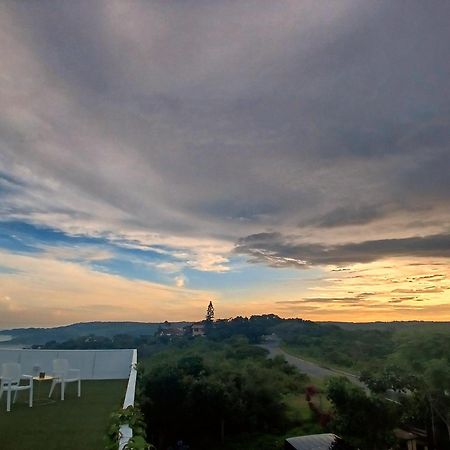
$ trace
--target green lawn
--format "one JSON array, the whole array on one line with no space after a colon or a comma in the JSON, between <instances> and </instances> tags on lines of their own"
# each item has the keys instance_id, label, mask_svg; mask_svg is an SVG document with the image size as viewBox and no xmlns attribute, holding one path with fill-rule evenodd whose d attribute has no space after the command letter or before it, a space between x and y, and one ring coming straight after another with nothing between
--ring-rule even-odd
<instances>
[{"instance_id":1,"label":"green lawn","mask_svg":"<svg viewBox=\"0 0 450 450\"><path fill-rule=\"evenodd\" d=\"M0 450L100 450L104 448L104 442L103 437L108 424L110 413L121 407L125 395L127 380L82 381L82 398L76 398L76 383L67 384L64 403L59 400L59 388L54 392L53 397L56 401L50 404L37 403L30 409L27 403L28 391L19 392L17 402L13 405L10 412L6 413L6 394L4 393L0 405ZM40 398L45 399L49 393L50 382L43 382L40 391ZM35 382L35 400L37 397L37 386Z\"/></svg>"}]
</instances>

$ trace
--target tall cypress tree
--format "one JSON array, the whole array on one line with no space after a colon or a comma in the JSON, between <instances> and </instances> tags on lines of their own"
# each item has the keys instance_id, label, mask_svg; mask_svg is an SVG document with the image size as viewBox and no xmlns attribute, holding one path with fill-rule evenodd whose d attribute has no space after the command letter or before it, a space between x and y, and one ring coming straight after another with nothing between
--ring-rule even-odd
<instances>
[{"instance_id":1,"label":"tall cypress tree","mask_svg":"<svg viewBox=\"0 0 450 450\"><path fill-rule=\"evenodd\" d=\"M206 325L209 326L213 324L214 320L214 307L212 303L212 301L210 301L210 302L207 309L205 320Z\"/></svg>"}]
</instances>

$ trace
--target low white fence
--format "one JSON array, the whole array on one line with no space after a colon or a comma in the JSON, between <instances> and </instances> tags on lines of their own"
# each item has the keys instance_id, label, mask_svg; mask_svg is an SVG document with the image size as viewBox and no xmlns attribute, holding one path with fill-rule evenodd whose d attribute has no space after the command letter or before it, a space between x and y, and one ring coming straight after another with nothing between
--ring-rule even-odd
<instances>
[{"instance_id":1,"label":"low white fence","mask_svg":"<svg viewBox=\"0 0 450 450\"><path fill-rule=\"evenodd\" d=\"M15 362L19 363L24 374L33 374L34 367L39 367L39 370L48 373L52 373L52 363L53 359L63 358L68 360L70 367L80 369L81 373L81 378L86 380L116 379L128 379L130 375L130 368L135 350L131 349L103 350L44 350L22 349L0 349L0 364L7 362Z\"/></svg>"},{"instance_id":2,"label":"low white fence","mask_svg":"<svg viewBox=\"0 0 450 450\"><path fill-rule=\"evenodd\" d=\"M137 350L133 350L133 354L131 366L126 393L123 405L123 409L125 409L129 406L134 406L136 386L137 376ZM133 432L129 425L122 425L120 428L119 450L122 450L129 440L133 436Z\"/></svg>"}]
</instances>

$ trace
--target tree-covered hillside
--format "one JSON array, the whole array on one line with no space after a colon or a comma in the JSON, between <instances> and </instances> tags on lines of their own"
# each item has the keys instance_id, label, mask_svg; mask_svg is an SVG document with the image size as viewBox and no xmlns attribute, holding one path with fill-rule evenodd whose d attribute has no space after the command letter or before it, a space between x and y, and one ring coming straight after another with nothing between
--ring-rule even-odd
<instances>
[{"instance_id":1,"label":"tree-covered hillside","mask_svg":"<svg viewBox=\"0 0 450 450\"><path fill-rule=\"evenodd\" d=\"M20 328L0 331L0 335L7 335L12 336L11 344L36 345L41 345L51 341L61 342L80 337L91 335L102 336L111 338L115 335L122 334L126 334L132 336L149 335L153 335L161 324L159 323L131 322L87 322L85 323L78 323L65 326L50 328ZM184 322L174 324L174 326L182 326L188 324Z\"/></svg>"},{"instance_id":2,"label":"tree-covered hillside","mask_svg":"<svg viewBox=\"0 0 450 450\"><path fill-rule=\"evenodd\" d=\"M303 397L309 379L287 363L283 358L267 359L265 350L249 344L248 338L235 336L219 342L207 338L179 339L167 344L166 349L140 362L145 371L139 382L140 388L139 402L148 422L148 436L158 449L177 448L176 443L181 441L191 449L204 450L210 449L243 450L257 449L266 450L282 449L285 436L303 434L322 430Z\"/></svg>"}]
</instances>

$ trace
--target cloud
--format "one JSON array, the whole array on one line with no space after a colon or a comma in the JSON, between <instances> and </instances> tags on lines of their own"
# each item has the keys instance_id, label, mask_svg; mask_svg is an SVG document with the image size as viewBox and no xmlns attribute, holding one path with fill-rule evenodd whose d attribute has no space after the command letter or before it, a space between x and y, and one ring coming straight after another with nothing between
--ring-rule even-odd
<instances>
[{"instance_id":1,"label":"cloud","mask_svg":"<svg viewBox=\"0 0 450 450\"><path fill-rule=\"evenodd\" d=\"M238 241L235 251L241 254L246 254L251 257L251 261L265 263L275 267L283 267L290 266L305 268L315 265L341 265L359 263L366 263L385 258L398 256L450 258L450 235L446 234L421 237L414 237L398 239L386 239L326 246L318 243L297 243L293 237L285 237L278 233L262 233L243 238Z\"/></svg>"},{"instance_id":2,"label":"cloud","mask_svg":"<svg viewBox=\"0 0 450 450\"><path fill-rule=\"evenodd\" d=\"M97 247L90 245L44 245L37 243L35 248L42 252L42 256L45 257L63 261L82 261L88 263L94 263L111 259L116 255L110 250L105 248Z\"/></svg>"},{"instance_id":3,"label":"cloud","mask_svg":"<svg viewBox=\"0 0 450 450\"><path fill-rule=\"evenodd\" d=\"M42 1L36 2L2 2L0 8L0 215L3 221L14 221L60 231L65 235L103 241L115 248L158 252L167 258L154 264L165 275L194 270L210 275L234 272L233 249L271 267L299 268L377 261L395 256L448 258L450 135L450 64L446 43L450 40L449 3L426 5L417 0L405 5L386 0L377 2L341 1L326 5L313 0L295 1L244 0L237 2L191 2L137 1L126 5L120 0L61 2ZM77 255L88 262L92 255Z\"/></svg>"},{"instance_id":4,"label":"cloud","mask_svg":"<svg viewBox=\"0 0 450 450\"><path fill-rule=\"evenodd\" d=\"M320 304L324 303L329 304L342 304L346 305L357 304L361 304L368 303L367 300L368 297L375 296L382 293L368 292L361 292L356 295L352 296L337 297L333 296L311 297L306 297L300 300L277 301L276 304L283 304L287 305L292 304L302 305L309 304Z\"/></svg>"},{"instance_id":5,"label":"cloud","mask_svg":"<svg viewBox=\"0 0 450 450\"><path fill-rule=\"evenodd\" d=\"M313 320L371 321L380 320L384 321L395 320L447 320L450 316L450 306L448 301L450 290L450 268L443 258L422 258L420 263L412 263L409 257L397 257L366 263L351 264L336 271L332 266L326 268L321 281L311 285L303 292L288 291L283 295L274 291L269 294L273 302L271 310L285 317L295 315Z\"/></svg>"},{"instance_id":6,"label":"cloud","mask_svg":"<svg viewBox=\"0 0 450 450\"><path fill-rule=\"evenodd\" d=\"M183 286L170 286L142 280L130 280L121 276L97 271L78 263L59 260L48 254L30 255L11 254L0 250L1 262L8 268L21 270L11 275L0 273L0 304L2 311L0 319L0 327L23 326L49 326L89 320L108 320L163 321L169 318L176 320L195 320L202 315L205 305L215 295L210 291L188 289Z\"/></svg>"},{"instance_id":7,"label":"cloud","mask_svg":"<svg viewBox=\"0 0 450 450\"><path fill-rule=\"evenodd\" d=\"M316 297L314 298L306 298L302 300L280 301L276 302L277 304L286 305L302 305L327 303L328 304L343 304L347 305L360 302L360 298L356 297Z\"/></svg>"},{"instance_id":8,"label":"cloud","mask_svg":"<svg viewBox=\"0 0 450 450\"><path fill-rule=\"evenodd\" d=\"M138 2L126 9L121 2L109 1L92 5L88 2L64 3L56 7L50 2L2 5L2 114L2 171L17 183L3 196L3 215L78 233L99 234L147 241L146 234L153 234L157 240L200 240L220 246L213 254L224 256L223 244L274 226L281 232L290 232L298 223L321 227L367 225L383 217L387 223L363 232L386 233L392 220L400 219L404 228L441 231L448 216L448 186L444 168L448 166L448 59L442 44L449 37L442 5L423 9L418 2L405 9L386 1L367 6L350 0L325 8L316 2L283 2L276 10L270 2L247 1L213 6L196 1L187 5L162 2Z\"/></svg>"},{"instance_id":9,"label":"cloud","mask_svg":"<svg viewBox=\"0 0 450 450\"><path fill-rule=\"evenodd\" d=\"M187 281L185 276L181 274L175 277L175 284L178 288L182 288L185 286L186 282Z\"/></svg>"},{"instance_id":10,"label":"cloud","mask_svg":"<svg viewBox=\"0 0 450 450\"><path fill-rule=\"evenodd\" d=\"M319 227L328 228L352 225L360 225L369 223L383 216L384 214L379 206L359 206L357 207L351 206L346 208L342 207L338 208L327 213L323 216L316 219L315 225Z\"/></svg>"},{"instance_id":11,"label":"cloud","mask_svg":"<svg viewBox=\"0 0 450 450\"><path fill-rule=\"evenodd\" d=\"M419 294L436 293L444 292L444 289L440 287L432 286L427 286L426 288L422 289L413 289L415 288L409 289L396 289L392 291L393 293L410 294Z\"/></svg>"}]
</instances>

